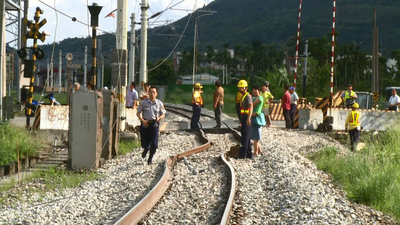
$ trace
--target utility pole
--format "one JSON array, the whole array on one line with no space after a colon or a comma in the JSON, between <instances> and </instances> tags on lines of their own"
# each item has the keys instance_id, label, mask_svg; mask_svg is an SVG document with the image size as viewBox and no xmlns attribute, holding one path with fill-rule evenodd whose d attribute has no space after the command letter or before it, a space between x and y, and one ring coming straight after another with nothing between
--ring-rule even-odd
<instances>
[{"instance_id":1,"label":"utility pole","mask_svg":"<svg viewBox=\"0 0 400 225\"><path fill-rule=\"evenodd\" d=\"M84 81L83 88L84 86L84 91L86 91L87 85L87 46L85 46L84 49Z\"/></svg>"},{"instance_id":2,"label":"utility pole","mask_svg":"<svg viewBox=\"0 0 400 225\"><path fill-rule=\"evenodd\" d=\"M71 53L67 53L69 54L66 54L67 64L67 105L70 106L71 91L72 77L72 63L73 55Z\"/></svg>"},{"instance_id":3,"label":"utility pole","mask_svg":"<svg viewBox=\"0 0 400 225\"><path fill-rule=\"evenodd\" d=\"M59 80L58 78L59 84L59 89L58 93L61 93L61 85L62 69L62 50L59 50Z\"/></svg>"},{"instance_id":4,"label":"utility pole","mask_svg":"<svg viewBox=\"0 0 400 225\"><path fill-rule=\"evenodd\" d=\"M148 82L147 60L147 11L149 7L148 4L147 0L142 0L141 9L142 12L141 17L141 51L140 72L140 78L139 76L140 87L143 87L143 83Z\"/></svg>"},{"instance_id":5,"label":"utility pole","mask_svg":"<svg viewBox=\"0 0 400 225\"><path fill-rule=\"evenodd\" d=\"M371 88L371 92L378 93L379 93L379 53L378 34L378 28L376 24L376 8L374 8L373 13L373 41L372 68L372 73Z\"/></svg>"},{"instance_id":6,"label":"utility pole","mask_svg":"<svg viewBox=\"0 0 400 225\"><path fill-rule=\"evenodd\" d=\"M131 16L131 40L130 44L129 61L129 77L128 81L129 84L133 81L135 80L135 48L136 44L135 29L135 13L132 13Z\"/></svg>"},{"instance_id":7,"label":"utility pole","mask_svg":"<svg viewBox=\"0 0 400 225\"><path fill-rule=\"evenodd\" d=\"M3 121L3 112L2 108L3 104L3 98L4 96L3 91L4 93L3 86L3 82L5 74L5 70L4 66L5 62L5 1L3 0L0 4L0 32L1 30L0 39L0 121Z\"/></svg>"},{"instance_id":8,"label":"utility pole","mask_svg":"<svg viewBox=\"0 0 400 225\"><path fill-rule=\"evenodd\" d=\"M127 0L118 0L117 9L117 24L118 24L116 33L117 43L116 49L112 53L112 64L111 85L118 88L116 88L119 101L119 114L118 116L119 130L124 132L125 128L126 110L125 104L126 100L127 84L127 78L128 74L127 69L128 64L127 39L127 20L128 16L127 5Z\"/></svg>"},{"instance_id":9,"label":"utility pole","mask_svg":"<svg viewBox=\"0 0 400 225\"><path fill-rule=\"evenodd\" d=\"M53 88L54 86L54 73L53 62L53 58L51 58L50 67L50 75L51 73L50 78L51 76L50 81L50 87Z\"/></svg>"},{"instance_id":10,"label":"utility pole","mask_svg":"<svg viewBox=\"0 0 400 225\"><path fill-rule=\"evenodd\" d=\"M303 82L303 97L307 96L306 95L306 91L307 77L307 71L308 63L307 65L308 57L308 40L305 40L305 48L304 57L305 57L304 61L304 65Z\"/></svg>"},{"instance_id":11,"label":"utility pole","mask_svg":"<svg viewBox=\"0 0 400 225\"><path fill-rule=\"evenodd\" d=\"M99 87L100 88L104 87L103 83L104 77L103 73L104 63L102 52L102 41L100 38L98 41L98 63L99 65L97 69L99 70L97 71L98 77L97 82Z\"/></svg>"},{"instance_id":12,"label":"utility pole","mask_svg":"<svg viewBox=\"0 0 400 225\"><path fill-rule=\"evenodd\" d=\"M46 74L47 76L46 85L47 87L50 86L50 69L49 58L47 58L47 66L46 64L47 68Z\"/></svg>"},{"instance_id":13,"label":"utility pole","mask_svg":"<svg viewBox=\"0 0 400 225\"><path fill-rule=\"evenodd\" d=\"M198 32L197 21L196 15L194 19L195 21L194 37L194 41L193 58L193 67L192 84L192 92L194 92L194 81L196 73L197 57L197 38Z\"/></svg>"},{"instance_id":14,"label":"utility pole","mask_svg":"<svg viewBox=\"0 0 400 225\"><path fill-rule=\"evenodd\" d=\"M98 16L102 8L102 6L100 6L96 3L92 3L92 5L87 7L89 9L91 16L92 36L92 75L91 80L93 81L92 86L93 84L93 90L97 90L97 82L96 84L97 78L97 63L96 61L97 57L96 53L97 49L97 34L98 20Z\"/></svg>"}]
</instances>

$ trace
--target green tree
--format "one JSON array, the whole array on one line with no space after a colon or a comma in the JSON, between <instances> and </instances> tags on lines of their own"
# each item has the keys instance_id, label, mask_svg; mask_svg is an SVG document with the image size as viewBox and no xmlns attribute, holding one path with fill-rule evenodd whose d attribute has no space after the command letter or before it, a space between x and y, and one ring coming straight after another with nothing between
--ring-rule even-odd
<instances>
[{"instance_id":1,"label":"green tree","mask_svg":"<svg viewBox=\"0 0 400 225\"><path fill-rule=\"evenodd\" d=\"M150 69L149 76L149 82L150 84L161 85L166 85L170 83L176 83L177 76L176 75L174 69L173 62L172 60L168 60L162 64L160 65L161 61L162 62L161 58L160 61L159 59L153 67L150 63L149 66L151 68L156 68L154 69Z\"/></svg>"}]
</instances>

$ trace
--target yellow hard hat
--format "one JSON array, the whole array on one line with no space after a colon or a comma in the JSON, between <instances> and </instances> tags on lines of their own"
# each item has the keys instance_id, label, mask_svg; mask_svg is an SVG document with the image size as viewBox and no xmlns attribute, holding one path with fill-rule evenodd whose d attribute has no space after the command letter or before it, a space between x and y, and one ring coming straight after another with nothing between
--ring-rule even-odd
<instances>
[{"instance_id":1,"label":"yellow hard hat","mask_svg":"<svg viewBox=\"0 0 400 225\"><path fill-rule=\"evenodd\" d=\"M240 80L238 83L237 87L248 87L248 85L246 80Z\"/></svg>"},{"instance_id":2,"label":"yellow hard hat","mask_svg":"<svg viewBox=\"0 0 400 225\"><path fill-rule=\"evenodd\" d=\"M357 109L359 108L359 104L358 103L354 103L352 106L352 108Z\"/></svg>"},{"instance_id":3,"label":"yellow hard hat","mask_svg":"<svg viewBox=\"0 0 400 225\"><path fill-rule=\"evenodd\" d=\"M201 88L199 89L203 88L203 85L202 87L200 83L196 83L195 86L195 88Z\"/></svg>"}]
</instances>

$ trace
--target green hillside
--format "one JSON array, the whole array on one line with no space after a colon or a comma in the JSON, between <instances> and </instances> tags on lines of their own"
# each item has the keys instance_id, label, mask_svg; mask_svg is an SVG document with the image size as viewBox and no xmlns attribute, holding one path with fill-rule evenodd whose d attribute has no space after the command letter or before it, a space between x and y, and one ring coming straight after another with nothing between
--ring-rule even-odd
<instances>
[{"instance_id":1,"label":"green hillside","mask_svg":"<svg viewBox=\"0 0 400 225\"><path fill-rule=\"evenodd\" d=\"M216 0L207 6L207 9L218 12L213 15L199 17L199 51L205 51L207 45L211 45L215 48L222 49L223 44L229 44L230 49L237 45L248 45L257 40L267 45L272 44L285 50L288 39L295 36L297 27L299 0L245 0ZM338 34L337 41L341 44L356 43L367 52L371 52L372 47L372 19L373 7L377 8L377 23L379 27L380 49L388 57L392 49L400 49L400 42L396 40L400 35L400 25L396 22L400 21L400 1L390 0L348 0L346 1L337 1L337 30ZM332 1L307 0L303 1L301 30L302 38L319 37L332 33ZM149 61L154 62L160 58L165 58L172 50L179 38L171 36L171 34L179 35L183 31L189 16L187 16L174 23L174 30L169 26L149 30ZM87 38L71 38L60 42L56 47L56 56L60 48L65 52L77 53L74 59L78 60L83 57L83 46L87 44L90 53L91 40ZM192 17L186 32L178 46L177 50L191 49L193 45L193 38L194 22ZM115 45L115 38L110 34L98 36L103 40L103 51L106 56L110 56L110 51ZM51 45L45 46L46 53L51 51ZM289 51L294 51L294 47L290 47ZM163 36L159 34L169 34L169 36Z\"/></svg>"}]
</instances>

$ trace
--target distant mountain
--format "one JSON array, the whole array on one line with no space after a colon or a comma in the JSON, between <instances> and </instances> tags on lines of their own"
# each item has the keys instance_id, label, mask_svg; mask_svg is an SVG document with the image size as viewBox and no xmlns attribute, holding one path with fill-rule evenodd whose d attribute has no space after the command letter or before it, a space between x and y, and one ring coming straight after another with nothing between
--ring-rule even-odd
<instances>
[{"instance_id":1,"label":"distant mountain","mask_svg":"<svg viewBox=\"0 0 400 225\"><path fill-rule=\"evenodd\" d=\"M211 45L217 49L222 49L224 44L229 44L230 49L237 45L248 45L257 40L265 44L274 44L279 47L286 48L287 40L295 36L297 28L299 0L215 0L202 10L218 11L216 14L199 17L199 51L205 51L207 45ZM347 0L345 1L337 1L336 18L336 30L338 34L337 41L341 44L346 44L354 41L366 51L371 53L372 45L372 30L373 8L377 8L377 24L379 28L379 40L381 52L388 56L393 49L400 49L400 22L400 0ZM304 0L302 8L301 33L302 38L317 37L330 34L332 30L332 14L333 2L325 0ZM189 15L169 26L159 27L149 30L148 55L150 61L154 62L160 58L165 58L172 50L176 44L188 20ZM62 41L57 46L55 53L57 57L60 48L65 52L77 53L77 59L83 57L83 46L87 44L89 55L91 51L91 39L70 38ZM181 51L193 48L194 25L193 19L197 14L193 14L185 33L176 50ZM112 34L98 36L103 41L103 53L108 56L111 49L115 47L115 38ZM52 46L48 45L44 48L48 53ZM197 15L205 15L200 11Z\"/></svg>"}]
</instances>

